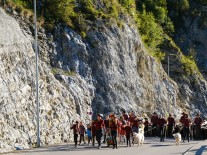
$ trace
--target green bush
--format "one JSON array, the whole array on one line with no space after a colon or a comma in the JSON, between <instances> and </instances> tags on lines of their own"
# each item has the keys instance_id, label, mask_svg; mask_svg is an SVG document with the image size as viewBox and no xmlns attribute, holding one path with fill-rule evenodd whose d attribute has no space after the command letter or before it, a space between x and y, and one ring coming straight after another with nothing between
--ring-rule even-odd
<instances>
[{"instance_id":1,"label":"green bush","mask_svg":"<svg viewBox=\"0 0 207 155\"><path fill-rule=\"evenodd\" d=\"M199 70L196 63L194 58L192 56L188 56L182 55L181 60L181 62L183 66L182 66L184 70L187 74L188 75L190 75L194 73L199 72Z\"/></svg>"},{"instance_id":2,"label":"green bush","mask_svg":"<svg viewBox=\"0 0 207 155\"><path fill-rule=\"evenodd\" d=\"M136 5L135 0L119 0L119 2L124 9L131 15L135 14L136 12Z\"/></svg>"},{"instance_id":3,"label":"green bush","mask_svg":"<svg viewBox=\"0 0 207 155\"><path fill-rule=\"evenodd\" d=\"M152 13L147 13L144 11L143 13L139 15L138 26L139 29L142 36L142 38L146 45L150 48L154 50L155 49L162 43L164 39L164 35L162 27L156 23L155 19Z\"/></svg>"},{"instance_id":4,"label":"green bush","mask_svg":"<svg viewBox=\"0 0 207 155\"><path fill-rule=\"evenodd\" d=\"M155 59L159 62L165 59L165 55L167 55L163 52L158 50L156 51L157 50L153 51L151 49L150 54L155 58L157 58Z\"/></svg>"},{"instance_id":5,"label":"green bush","mask_svg":"<svg viewBox=\"0 0 207 155\"><path fill-rule=\"evenodd\" d=\"M20 5L25 8L32 8L33 6L33 0L13 0L13 1L15 4ZM8 1L10 0L5 0Z\"/></svg>"},{"instance_id":6,"label":"green bush","mask_svg":"<svg viewBox=\"0 0 207 155\"><path fill-rule=\"evenodd\" d=\"M44 16L46 19L46 23L52 25L50 24L65 23L68 25L72 27L73 25L72 19L76 17L77 17L77 15L74 11L74 0L50 0L43 2L43 7L47 6L45 10L45 12Z\"/></svg>"},{"instance_id":7,"label":"green bush","mask_svg":"<svg viewBox=\"0 0 207 155\"><path fill-rule=\"evenodd\" d=\"M98 16L98 12L99 13L95 8L93 2L93 0L86 0L88 1L84 0L79 0L80 2L80 12L84 13L86 18L86 19L94 21Z\"/></svg>"},{"instance_id":8,"label":"green bush","mask_svg":"<svg viewBox=\"0 0 207 155\"><path fill-rule=\"evenodd\" d=\"M168 16L168 11L167 4L166 0L141 0L137 1L137 8L139 12L143 12L152 13L155 19L155 21L158 25L162 26L162 29L168 34L172 34L174 31L174 27L172 22Z\"/></svg>"}]
</instances>

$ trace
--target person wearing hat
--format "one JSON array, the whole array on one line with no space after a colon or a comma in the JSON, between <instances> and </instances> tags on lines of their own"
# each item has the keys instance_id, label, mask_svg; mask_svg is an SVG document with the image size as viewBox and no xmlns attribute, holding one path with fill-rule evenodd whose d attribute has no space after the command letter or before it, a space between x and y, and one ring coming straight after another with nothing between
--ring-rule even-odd
<instances>
[{"instance_id":1,"label":"person wearing hat","mask_svg":"<svg viewBox=\"0 0 207 155\"><path fill-rule=\"evenodd\" d=\"M187 113L183 112L181 113L182 115L179 121L180 121L181 124L183 124L183 119L184 121L185 115Z\"/></svg>"},{"instance_id":2,"label":"person wearing hat","mask_svg":"<svg viewBox=\"0 0 207 155\"><path fill-rule=\"evenodd\" d=\"M185 142L186 137L189 143L190 126L191 122L191 121L188 117L188 116L186 113L184 116L185 118L183 120L183 142Z\"/></svg>"},{"instance_id":3,"label":"person wearing hat","mask_svg":"<svg viewBox=\"0 0 207 155\"><path fill-rule=\"evenodd\" d=\"M158 116L156 112L154 112L151 118L152 128L152 136L157 136L157 128Z\"/></svg>"},{"instance_id":4,"label":"person wearing hat","mask_svg":"<svg viewBox=\"0 0 207 155\"><path fill-rule=\"evenodd\" d=\"M165 129L167 122L164 118L164 116L163 115L159 115L158 122L157 123L159 131L160 138L160 142L164 142L165 132L166 129Z\"/></svg>"},{"instance_id":5,"label":"person wearing hat","mask_svg":"<svg viewBox=\"0 0 207 155\"><path fill-rule=\"evenodd\" d=\"M74 138L75 147L77 147L78 138L79 130L79 123L77 120L74 125L73 123L73 125L69 128L73 130Z\"/></svg>"},{"instance_id":6,"label":"person wearing hat","mask_svg":"<svg viewBox=\"0 0 207 155\"><path fill-rule=\"evenodd\" d=\"M79 143L80 146L82 139L84 143L85 144L86 144L85 139L85 134L86 130L85 126L84 126L82 121L80 121L79 126L79 132L80 136Z\"/></svg>"},{"instance_id":7,"label":"person wearing hat","mask_svg":"<svg viewBox=\"0 0 207 155\"><path fill-rule=\"evenodd\" d=\"M102 130L104 126L104 121L102 119L103 115L102 114L98 114L97 116L97 120L94 122L95 130L96 139L98 143L98 149L102 148L101 147L101 144Z\"/></svg>"},{"instance_id":8,"label":"person wearing hat","mask_svg":"<svg viewBox=\"0 0 207 155\"><path fill-rule=\"evenodd\" d=\"M129 114L128 120L126 120L130 122L130 126L131 125L135 117L134 112L132 110Z\"/></svg>"},{"instance_id":9,"label":"person wearing hat","mask_svg":"<svg viewBox=\"0 0 207 155\"><path fill-rule=\"evenodd\" d=\"M131 125L130 127L130 122L127 122L125 127L124 127L126 139L127 147L130 146L131 148L131 141L130 140L133 134L132 129Z\"/></svg>"},{"instance_id":10,"label":"person wearing hat","mask_svg":"<svg viewBox=\"0 0 207 155\"><path fill-rule=\"evenodd\" d=\"M122 113L122 115L125 121L128 121L129 116L127 115L125 110L123 110Z\"/></svg>"},{"instance_id":11,"label":"person wearing hat","mask_svg":"<svg viewBox=\"0 0 207 155\"><path fill-rule=\"evenodd\" d=\"M111 133L113 144L113 149L116 148L117 150L117 133L118 125L118 121L115 115L113 114L111 114L111 118L109 122L109 128L111 129Z\"/></svg>"},{"instance_id":12,"label":"person wearing hat","mask_svg":"<svg viewBox=\"0 0 207 155\"><path fill-rule=\"evenodd\" d=\"M172 138L173 137L172 134L173 129L175 125L175 119L174 118L170 113L169 116L167 119L168 127L168 128L167 132L168 130L167 134L169 138Z\"/></svg>"},{"instance_id":13,"label":"person wearing hat","mask_svg":"<svg viewBox=\"0 0 207 155\"><path fill-rule=\"evenodd\" d=\"M195 134L194 138L197 139L201 139L201 125L203 121L199 114L197 113L195 118L193 122L193 123L195 126L195 133L194 136Z\"/></svg>"},{"instance_id":14,"label":"person wearing hat","mask_svg":"<svg viewBox=\"0 0 207 155\"><path fill-rule=\"evenodd\" d=\"M125 132L124 128L126 124L126 122L123 116L120 116L120 117L118 121L118 131L119 139L119 143L123 143L125 140Z\"/></svg>"}]
</instances>

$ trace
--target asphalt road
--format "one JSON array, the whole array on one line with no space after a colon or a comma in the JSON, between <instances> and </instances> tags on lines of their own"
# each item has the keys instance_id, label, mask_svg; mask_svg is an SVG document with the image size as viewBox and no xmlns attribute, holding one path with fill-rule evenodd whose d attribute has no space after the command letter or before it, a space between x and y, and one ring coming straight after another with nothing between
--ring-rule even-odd
<instances>
[{"instance_id":1,"label":"asphalt road","mask_svg":"<svg viewBox=\"0 0 207 155\"><path fill-rule=\"evenodd\" d=\"M126 145L120 145L119 144L118 149L112 149L112 146L108 147L107 148L106 144L102 144L102 148L98 151L97 147L92 147L91 145L83 144L75 148L73 144L65 144L57 145L46 147L38 148L30 150L26 150L16 151L12 153L6 154L9 155L191 155L193 154L198 155L202 155L207 154L207 149L206 151L207 146L205 141L196 141L184 142L186 143L181 142L180 146L176 146L175 143L174 139L165 139L165 142L161 142L160 143L159 138L146 138L143 146L141 146L137 147L136 145L131 147L126 147Z\"/></svg>"}]
</instances>

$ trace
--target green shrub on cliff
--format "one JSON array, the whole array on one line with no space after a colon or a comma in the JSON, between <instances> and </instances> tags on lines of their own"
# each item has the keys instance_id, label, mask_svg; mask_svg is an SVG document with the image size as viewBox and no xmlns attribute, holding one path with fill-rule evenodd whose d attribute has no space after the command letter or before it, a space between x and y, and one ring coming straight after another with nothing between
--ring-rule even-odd
<instances>
[{"instance_id":1,"label":"green shrub on cliff","mask_svg":"<svg viewBox=\"0 0 207 155\"><path fill-rule=\"evenodd\" d=\"M141 0L137 1L137 8L139 12L144 12L151 13L154 17L155 20L152 21L155 22L162 27L163 30L168 34L172 34L174 31L174 27L172 22L168 16L168 13L167 4L166 0Z\"/></svg>"},{"instance_id":2,"label":"green shrub on cliff","mask_svg":"<svg viewBox=\"0 0 207 155\"><path fill-rule=\"evenodd\" d=\"M138 15L137 19L138 23L138 28L145 44L147 49L150 51L151 55L157 59L159 61L163 60L165 56L164 52L159 49L162 45L166 35L172 35L174 31L174 26L172 22L168 16L168 13L166 0L161 0L157 1L151 0L140 0L136 3L137 5Z\"/></svg>"},{"instance_id":3,"label":"green shrub on cliff","mask_svg":"<svg viewBox=\"0 0 207 155\"><path fill-rule=\"evenodd\" d=\"M37 0L37 10L38 18L42 20L42 22L47 30L51 31L58 23L63 23L67 25L75 30L81 31L85 31L84 27L85 27L86 27L85 22L86 24L85 20L95 22L98 18L108 20L109 23L111 19L115 19L116 21L120 23L121 21L120 16L127 13L131 15L132 16L135 14L136 10L135 0L102 0L101 3L101 7L97 5L99 5L97 0L43 0L39 2ZM29 9L33 10L33 0L5 0L7 4L8 3L12 3L15 4L18 12L20 13L25 9ZM4 0L0 0L3 4Z\"/></svg>"},{"instance_id":4,"label":"green shrub on cliff","mask_svg":"<svg viewBox=\"0 0 207 155\"><path fill-rule=\"evenodd\" d=\"M152 52L155 57L157 54L159 60L162 53L157 52L160 51L158 47L162 44L163 38L163 32L171 33L173 30L173 26L168 17L167 19L166 1L164 0L159 1L141 0L140 1L142 5L140 7L138 2L134 0L101 0L101 8L99 3L98 5L96 0L43 0L41 6L37 5L38 13L39 17L44 17L44 23L47 30L51 30L59 23L64 23L76 30L87 33L85 29L87 26L84 21L87 20L94 22L99 18L106 19L110 22L110 19L115 19L118 25L121 26L122 20L123 15L129 14L132 18L136 20L138 24L137 25L143 40L148 48ZM15 0L15 4L22 4L23 7L30 8L32 7L32 1L22 0ZM144 7L146 4L146 10Z\"/></svg>"},{"instance_id":5,"label":"green shrub on cliff","mask_svg":"<svg viewBox=\"0 0 207 155\"><path fill-rule=\"evenodd\" d=\"M73 27L74 27L73 19L77 17L77 15L74 11L75 6L74 1L75 0L46 0L48 1L44 1L42 5L43 5L42 11L45 13L41 14L45 17L46 25L46 26L51 25L52 29L57 23L65 23L70 26Z\"/></svg>"},{"instance_id":6,"label":"green shrub on cliff","mask_svg":"<svg viewBox=\"0 0 207 155\"><path fill-rule=\"evenodd\" d=\"M168 37L166 41L168 42L168 46L169 46L168 48L175 52L178 57L177 57L179 61L178 64L180 63L184 72L183 74L187 75L191 75L195 73L199 75L200 75L199 70L196 63L196 54L194 50L194 49L189 50L191 51L189 55L187 55L187 56L182 53L181 50L175 43L172 39Z\"/></svg>"},{"instance_id":7,"label":"green shrub on cliff","mask_svg":"<svg viewBox=\"0 0 207 155\"><path fill-rule=\"evenodd\" d=\"M72 28L76 30L80 33L82 37L87 37L87 23L95 23L99 19L104 19L105 22L115 21L119 27L123 27L123 23L127 16L131 16L133 21L134 19L136 24L137 22L137 27L141 35L141 37L144 43L149 50L151 54L159 60L163 59L165 54L162 52L160 47L162 47L164 43L163 42L166 38L166 36L171 36L174 32L174 26L168 15L168 8L174 8L178 13L189 10L189 0L177 0L173 1L161 0L104 0L100 1L94 0L42 0L41 3L37 3L37 11L39 19L42 19L43 23L47 30L51 30L59 23L64 23ZM27 11L21 11L27 9L33 9L33 0L5 0L8 4L8 2L16 4L18 10L20 10L21 14L27 14ZM182 62L186 72L192 72L195 68L195 62L189 57L187 56L182 58ZM199 3L205 4L207 0L199 0Z\"/></svg>"},{"instance_id":8,"label":"green shrub on cliff","mask_svg":"<svg viewBox=\"0 0 207 155\"><path fill-rule=\"evenodd\" d=\"M181 60L182 66L185 72L189 75L193 74L194 73L199 72L199 70L196 63L195 57L195 53L193 52L191 52L188 56L182 55Z\"/></svg>"},{"instance_id":9,"label":"green shrub on cliff","mask_svg":"<svg viewBox=\"0 0 207 155\"><path fill-rule=\"evenodd\" d=\"M133 16L134 16L134 15L136 11L136 5L135 0L119 0L119 2L123 8L125 8L128 13Z\"/></svg>"},{"instance_id":10,"label":"green shrub on cliff","mask_svg":"<svg viewBox=\"0 0 207 155\"><path fill-rule=\"evenodd\" d=\"M8 6L14 10L18 13L23 17L30 19L34 20L33 19L33 10L30 9L30 7L27 7L31 5L29 2L29 1L13 0L0 0L0 7L1 5L5 7L6 6Z\"/></svg>"},{"instance_id":11,"label":"green shrub on cliff","mask_svg":"<svg viewBox=\"0 0 207 155\"><path fill-rule=\"evenodd\" d=\"M142 39L148 47L152 49L152 50L158 48L156 47L162 43L164 38L163 37L163 31L160 25L157 24L154 17L152 13L147 13L144 11L143 13L139 15L138 25L140 32L142 36Z\"/></svg>"},{"instance_id":12,"label":"green shrub on cliff","mask_svg":"<svg viewBox=\"0 0 207 155\"><path fill-rule=\"evenodd\" d=\"M15 4L20 5L26 8L31 8L33 5L33 0L4 0L6 1L10 2L8 1L13 1Z\"/></svg>"}]
</instances>

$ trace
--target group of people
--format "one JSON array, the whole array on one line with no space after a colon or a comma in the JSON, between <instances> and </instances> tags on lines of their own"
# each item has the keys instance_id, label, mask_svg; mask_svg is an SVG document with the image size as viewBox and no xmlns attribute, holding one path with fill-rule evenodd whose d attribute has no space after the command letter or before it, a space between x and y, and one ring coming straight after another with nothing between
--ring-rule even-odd
<instances>
[{"instance_id":1,"label":"group of people","mask_svg":"<svg viewBox=\"0 0 207 155\"><path fill-rule=\"evenodd\" d=\"M106 144L110 146L108 137L111 137L111 145L113 145L113 149L117 148L117 136L120 143L121 142L125 141L127 146L131 147L131 142L133 142L133 134L134 132L138 133L139 127L144 126L144 132L146 137L149 136L160 137L160 141L164 143L164 138L167 137L172 138L174 132L180 132L184 143L186 139L189 143L190 135L197 139L201 139L202 135L201 129L201 125L203 121L199 114L197 114L193 121L191 120L185 112L182 113L182 117L179 120L179 122L176 122L174 117L170 113L167 119L162 115L158 115L155 111L150 118L146 116L135 115L133 111L127 114L123 109L122 114L119 118L113 113L107 116L106 115L104 120L102 114L98 114L96 120L94 120L85 127L82 122L76 121L71 127L72 130L73 128L75 146L77 147L78 143L78 134L79 136L79 145L81 145L81 142L85 143L85 135L87 135L88 145L92 142L93 147L95 143L95 138L98 143L98 149L102 148L101 147L101 140L103 135L103 143L108 143Z\"/></svg>"},{"instance_id":2,"label":"group of people","mask_svg":"<svg viewBox=\"0 0 207 155\"><path fill-rule=\"evenodd\" d=\"M174 117L170 114L169 115L167 119L166 119L163 117L158 115L154 112L151 118L151 130L152 128L151 136L160 136L160 141L164 141L164 137L168 137L171 138L173 137L173 133L177 132L177 130L181 133L183 141L184 143L186 139L189 142L190 139L202 139L206 138L205 134L206 134L204 130L201 129L201 126L204 121L200 116L198 112L195 117L195 118L190 119L187 113L183 112L181 118L176 122ZM148 125L147 123L145 127L149 126ZM147 130L146 128L146 132L148 132Z\"/></svg>"}]
</instances>

